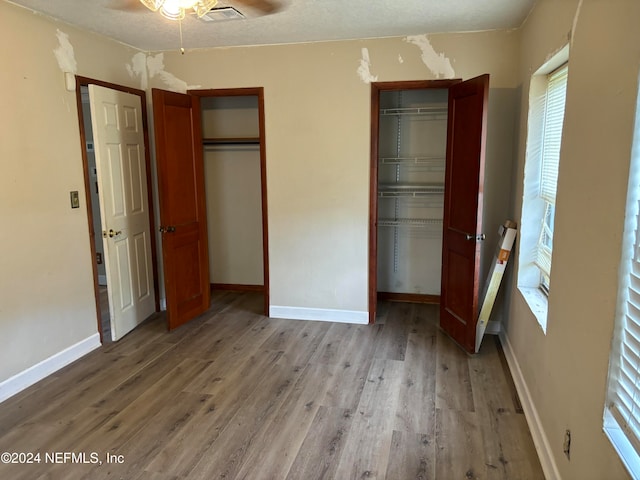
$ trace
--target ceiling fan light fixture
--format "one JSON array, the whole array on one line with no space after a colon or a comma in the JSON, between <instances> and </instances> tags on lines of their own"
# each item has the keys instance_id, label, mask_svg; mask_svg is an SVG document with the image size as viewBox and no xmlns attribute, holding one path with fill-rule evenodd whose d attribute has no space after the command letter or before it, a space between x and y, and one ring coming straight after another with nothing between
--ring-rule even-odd
<instances>
[{"instance_id":1,"label":"ceiling fan light fixture","mask_svg":"<svg viewBox=\"0 0 640 480\"><path fill-rule=\"evenodd\" d=\"M160 9L160 14L166 18L172 20L182 20L185 16L185 10L181 4L179 0L165 0L163 4Z\"/></svg>"},{"instance_id":2,"label":"ceiling fan light fixture","mask_svg":"<svg viewBox=\"0 0 640 480\"><path fill-rule=\"evenodd\" d=\"M202 17L208 12L217 4L218 0L140 0L140 2L152 11L158 11L159 9L161 15L171 20L181 20L185 18L186 10L193 9L198 17Z\"/></svg>"},{"instance_id":3,"label":"ceiling fan light fixture","mask_svg":"<svg viewBox=\"0 0 640 480\"><path fill-rule=\"evenodd\" d=\"M193 7L198 17L202 17L208 13L211 9L217 5L218 0L199 0L195 6Z\"/></svg>"},{"instance_id":4,"label":"ceiling fan light fixture","mask_svg":"<svg viewBox=\"0 0 640 480\"><path fill-rule=\"evenodd\" d=\"M155 12L156 11L161 7L165 0L140 0L141 3L145 6L151 10Z\"/></svg>"}]
</instances>

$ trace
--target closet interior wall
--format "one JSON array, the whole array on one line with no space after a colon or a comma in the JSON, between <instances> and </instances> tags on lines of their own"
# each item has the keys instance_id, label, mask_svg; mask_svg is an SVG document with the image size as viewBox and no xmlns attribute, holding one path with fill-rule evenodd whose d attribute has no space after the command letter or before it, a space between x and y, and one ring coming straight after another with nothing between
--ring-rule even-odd
<instances>
[{"instance_id":1,"label":"closet interior wall","mask_svg":"<svg viewBox=\"0 0 640 480\"><path fill-rule=\"evenodd\" d=\"M378 228L377 289L379 293L421 295L436 297L440 295L442 244L442 227L446 155L448 90L444 88L381 91L379 108L378 167Z\"/></svg>"},{"instance_id":2,"label":"closet interior wall","mask_svg":"<svg viewBox=\"0 0 640 480\"><path fill-rule=\"evenodd\" d=\"M204 166L209 247L210 276L213 287L242 286L256 288L264 286L263 259L260 152L260 135L258 105L258 97L254 95L201 97L201 111L203 132Z\"/></svg>"}]
</instances>

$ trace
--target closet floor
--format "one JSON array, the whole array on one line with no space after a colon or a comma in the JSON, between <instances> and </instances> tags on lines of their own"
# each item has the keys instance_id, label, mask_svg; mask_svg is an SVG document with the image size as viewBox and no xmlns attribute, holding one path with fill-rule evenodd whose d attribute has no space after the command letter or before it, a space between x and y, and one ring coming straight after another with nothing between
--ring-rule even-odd
<instances>
[{"instance_id":1,"label":"closet floor","mask_svg":"<svg viewBox=\"0 0 640 480\"><path fill-rule=\"evenodd\" d=\"M486 337L479 355L469 357L437 329L438 306L381 302L375 326L265 318L261 313L264 299L257 293L216 292L209 312L173 332L167 332L164 315L156 315L119 341L105 345L0 405L0 452L39 452L41 463L26 465L0 464L0 478L23 479L257 479L292 480L367 478L395 480L425 478L448 479L544 479L531 437L498 342L492 337Z\"/></svg>"}]
</instances>

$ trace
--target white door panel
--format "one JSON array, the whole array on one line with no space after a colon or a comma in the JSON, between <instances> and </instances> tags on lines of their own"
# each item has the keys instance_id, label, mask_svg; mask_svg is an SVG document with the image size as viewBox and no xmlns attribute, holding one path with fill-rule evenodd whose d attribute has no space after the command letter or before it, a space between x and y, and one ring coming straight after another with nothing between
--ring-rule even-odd
<instances>
[{"instance_id":1,"label":"white door panel","mask_svg":"<svg viewBox=\"0 0 640 480\"><path fill-rule=\"evenodd\" d=\"M141 104L138 96L89 84L89 89L99 189L100 207L104 231L105 257L112 337L117 341L155 311L155 294L153 287L149 216Z\"/></svg>"}]
</instances>

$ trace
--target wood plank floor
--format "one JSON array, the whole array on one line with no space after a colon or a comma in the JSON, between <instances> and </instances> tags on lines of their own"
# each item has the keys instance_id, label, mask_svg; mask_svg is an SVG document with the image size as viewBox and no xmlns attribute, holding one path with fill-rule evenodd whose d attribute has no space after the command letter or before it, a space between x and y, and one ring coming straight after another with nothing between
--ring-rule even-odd
<instances>
[{"instance_id":1,"label":"wood plank floor","mask_svg":"<svg viewBox=\"0 0 640 480\"><path fill-rule=\"evenodd\" d=\"M382 302L375 326L273 319L261 316L262 296L255 293L224 292L214 295L211 311L173 332L166 332L163 314L150 319L119 342L108 344L0 405L0 452L40 452L40 463L27 465L0 464L0 479L143 479L147 480L206 479L298 480L329 479L519 479L544 479L536 453L498 342L487 336L479 354L470 358L451 342L437 327L437 306ZM107 453L119 461L107 464Z\"/></svg>"}]
</instances>

